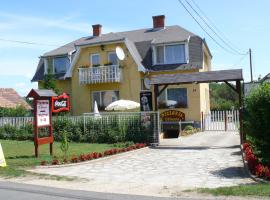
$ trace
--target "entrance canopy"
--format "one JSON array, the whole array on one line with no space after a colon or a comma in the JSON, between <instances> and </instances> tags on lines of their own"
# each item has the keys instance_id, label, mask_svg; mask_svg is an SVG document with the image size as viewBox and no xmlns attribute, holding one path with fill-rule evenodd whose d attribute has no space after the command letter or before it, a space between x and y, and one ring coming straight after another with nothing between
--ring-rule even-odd
<instances>
[{"instance_id":1,"label":"entrance canopy","mask_svg":"<svg viewBox=\"0 0 270 200\"><path fill-rule=\"evenodd\" d=\"M151 84L154 85L168 85L182 84L195 83L201 83L220 82L239 81L243 80L242 69L236 69L234 70L224 70L214 71L202 72L198 72L183 74L171 74L153 75L151 78Z\"/></svg>"},{"instance_id":2,"label":"entrance canopy","mask_svg":"<svg viewBox=\"0 0 270 200\"><path fill-rule=\"evenodd\" d=\"M169 74L153 75L151 78L151 85L154 85L154 94L155 110L157 111L158 108L157 103L157 99L160 94L170 85L188 84L197 83L224 82L237 93L238 93L240 109L239 112L240 128L241 144L245 140L245 136L243 132L242 106L242 92L241 81L243 80L242 69L236 69L232 70L225 70L213 71L201 72L197 72L182 74ZM228 82L235 81L235 86ZM159 86L164 86L160 89L159 90Z\"/></svg>"}]
</instances>

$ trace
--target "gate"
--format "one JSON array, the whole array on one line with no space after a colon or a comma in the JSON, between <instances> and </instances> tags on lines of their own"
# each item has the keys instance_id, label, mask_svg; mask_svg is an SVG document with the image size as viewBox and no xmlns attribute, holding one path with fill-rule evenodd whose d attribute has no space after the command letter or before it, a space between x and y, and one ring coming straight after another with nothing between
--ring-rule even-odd
<instances>
[{"instance_id":1,"label":"gate","mask_svg":"<svg viewBox=\"0 0 270 200\"><path fill-rule=\"evenodd\" d=\"M237 110L227 110L225 111L211 111L210 113L206 114L202 114L202 127L204 131L238 131L239 129L239 111Z\"/></svg>"}]
</instances>

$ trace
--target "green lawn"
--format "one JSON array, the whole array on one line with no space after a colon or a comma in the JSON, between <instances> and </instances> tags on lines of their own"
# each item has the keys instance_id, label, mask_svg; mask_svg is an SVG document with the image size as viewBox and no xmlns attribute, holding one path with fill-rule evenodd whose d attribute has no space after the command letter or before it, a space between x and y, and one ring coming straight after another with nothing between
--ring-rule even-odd
<instances>
[{"instance_id":1,"label":"green lawn","mask_svg":"<svg viewBox=\"0 0 270 200\"><path fill-rule=\"evenodd\" d=\"M240 186L226 187L222 187L214 189L202 188L204 189L198 189L197 191L201 193L208 193L216 196L220 195L229 196L259 196L270 197L270 184L258 183L259 184L244 185Z\"/></svg>"},{"instance_id":2,"label":"green lawn","mask_svg":"<svg viewBox=\"0 0 270 200\"><path fill-rule=\"evenodd\" d=\"M0 176L4 176L8 177L13 176L19 176L27 174L26 169L35 165L39 165L41 160L51 161L53 158L49 154L49 145L47 144L40 146L40 157L35 159L34 152L34 145L32 141L18 141L4 140L0 140L0 142L3 148L4 153L7 163L8 167L4 168L0 168ZM69 152L68 150L69 157L73 155L78 155L83 153L98 152L102 152L108 149L112 148L112 145L106 144L100 144L78 143L70 143L69 146ZM54 157L60 158L62 161L63 154L60 148L60 142L55 142L53 147L54 149Z\"/></svg>"}]
</instances>

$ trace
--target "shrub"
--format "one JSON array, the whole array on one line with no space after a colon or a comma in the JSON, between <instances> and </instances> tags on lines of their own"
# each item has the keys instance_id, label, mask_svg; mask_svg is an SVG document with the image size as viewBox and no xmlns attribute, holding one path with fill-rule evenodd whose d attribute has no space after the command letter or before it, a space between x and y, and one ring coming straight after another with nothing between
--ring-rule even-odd
<instances>
[{"instance_id":1,"label":"shrub","mask_svg":"<svg viewBox=\"0 0 270 200\"><path fill-rule=\"evenodd\" d=\"M263 165L261 164L257 164L255 168L255 172L256 176L260 177L264 177L265 173L265 169Z\"/></svg>"},{"instance_id":2,"label":"shrub","mask_svg":"<svg viewBox=\"0 0 270 200\"><path fill-rule=\"evenodd\" d=\"M257 89L253 90L250 95L246 99L246 107L244 128L248 136L252 138L252 141L256 148L256 154L261 158L264 163L270 164L270 159L269 155L270 149L270 130L269 126L270 122L270 83L266 83L262 85Z\"/></svg>"},{"instance_id":3,"label":"shrub","mask_svg":"<svg viewBox=\"0 0 270 200\"><path fill-rule=\"evenodd\" d=\"M64 159L67 159L67 154L69 147L69 142L67 136L67 132L64 130L62 133L63 136L62 137L61 145L60 148L61 150L64 154Z\"/></svg>"},{"instance_id":4,"label":"shrub","mask_svg":"<svg viewBox=\"0 0 270 200\"><path fill-rule=\"evenodd\" d=\"M73 163L77 163L79 160L77 156L72 156L71 159L72 164Z\"/></svg>"},{"instance_id":5,"label":"shrub","mask_svg":"<svg viewBox=\"0 0 270 200\"><path fill-rule=\"evenodd\" d=\"M44 160L40 162L40 165L45 166L47 163L48 162Z\"/></svg>"}]
</instances>

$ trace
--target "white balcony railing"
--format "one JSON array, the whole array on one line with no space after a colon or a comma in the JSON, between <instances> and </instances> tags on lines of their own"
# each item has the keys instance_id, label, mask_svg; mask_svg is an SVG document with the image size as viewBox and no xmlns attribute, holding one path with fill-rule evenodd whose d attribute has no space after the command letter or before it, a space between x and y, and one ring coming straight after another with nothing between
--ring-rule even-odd
<instances>
[{"instance_id":1,"label":"white balcony railing","mask_svg":"<svg viewBox=\"0 0 270 200\"><path fill-rule=\"evenodd\" d=\"M121 70L119 66L120 65L111 65L107 66L103 66L84 68L79 68L79 80L80 84L90 84L103 83L107 83L120 82L121 80Z\"/></svg>"}]
</instances>

